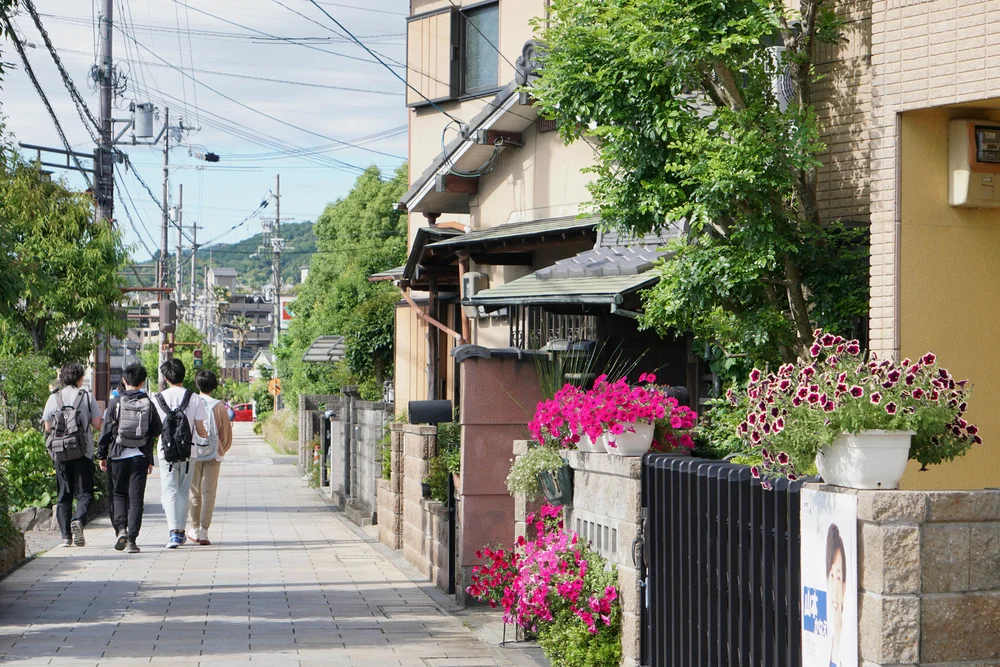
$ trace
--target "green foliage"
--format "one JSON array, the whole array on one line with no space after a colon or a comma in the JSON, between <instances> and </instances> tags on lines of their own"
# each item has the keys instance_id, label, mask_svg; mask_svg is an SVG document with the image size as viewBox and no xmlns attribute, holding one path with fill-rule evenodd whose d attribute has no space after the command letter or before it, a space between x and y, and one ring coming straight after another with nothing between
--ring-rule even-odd
<instances>
[{"instance_id":1,"label":"green foliage","mask_svg":"<svg viewBox=\"0 0 1000 667\"><path fill-rule=\"evenodd\" d=\"M745 412L733 406L726 399L709 399L707 410L703 411L694 432L695 447L694 454L700 457L712 459L720 459L730 454L750 451L738 434L737 428L745 417Z\"/></svg>"},{"instance_id":2,"label":"green foliage","mask_svg":"<svg viewBox=\"0 0 1000 667\"><path fill-rule=\"evenodd\" d=\"M432 499L443 502L447 500L448 480L452 474L459 474L461 470L461 425L457 422L438 423L437 432L437 454L428 460L428 474L424 481L430 485Z\"/></svg>"},{"instance_id":3,"label":"green foliage","mask_svg":"<svg viewBox=\"0 0 1000 667\"><path fill-rule=\"evenodd\" d=\"M523 494L530 500L537 498L541 491L537 475L542 472L553 472L565 465L565 461L560 455L559 450L553 447L530 447L527 453L518 456L512 466L506 481L507 487L511 495Z\"/></svg>"},{"instance_id":4,"label":"green foliage","mask_svg":"<svg viewBox=\"0 0 1000 667\"><path fill-rule=\"evenodd\" d=\"M262 425L261 432L266 442L280 455L295 453L299 437L298 418L297 411L286 408L278 411L269 413L258 419Z\"/></svg>"},{"instance_id":5,"label":"green foliage","mask_svg":"<svg viewBox=\"0 0 1000 667\"><path fill-rule=\"evenodd\" d=\"M260 377L250 385L250 390L252 399L256 405L256 409L258 422L262 421L266 418L266 414L272 412L274 408L274 397L268 392L268 383L272 378L272 374L270 370L261 368L260 371ZM293 404L286 394L285 401L290 405L297 404L297 399ZM283 391L285 386L283 381Z\"/></svg>"},{"instance_id":6,"label":"green foliage","mask_svg":"<svg viewBox=\"0 0 1000 667\"><path fill-rule=\"evenodd\" d=\"M255 435L262 436L263 422L258 420L253 425L253 431Z\"/></svg>"},{"instance_id":7,"label":"green foliage","mask_svg":"<svg viewBox=\"0 0 1000 667\"><path fill-rule=\"evenodd\" d=\"M241 383L227 377L222 383L218 392L219 396L224 400L228 400L232 404L250 403L253 398L250 385L246 383Z\"/></svg>"},{"instance_id":8,"label":"green foliage","mask_svg":"<svg viewBox=\"0 0 1000 667\"><path fill-rule=\"evenodd\" d=\"M391 441L391 431L387 428L383 437L378 443L380 455L381 471L381 478L387 480L391 479L391 456L392 452Z\"/></svg>"},{"instance_id":9,"label":"green foliage","mask_svg":"<svg viewBox=\"0 0 1000 667\"><path fill-rule=\"evenodd\" d=\"M659 284L644 293L643 326L665 333L689 331L734 359L745 355L758 366L803 356L816 326L847 334L868 311L867 231L820 218L815 178L823 149L816 112L809 102L815 80L811 60L815 42L837 40L838 22L821 0L802 0L801 16L767 0L749 0L738 3L692 3L682 0L552 0L547 27L537 26L547 47L542 57L542 74L531 90L543 116L554 118L565 141L589 140L598 156L590 188L594 208L607 226L639 234L676 225L688 233L672 245L673 256L658 266ZM788 66L797 97L782 112L771 88L774 72ZM767 49L778 34L788 50L779 64ZM740 365L731 363L732 377L739 377Z\"/></svg>"},{"instance_id":10,"label":"green foliage","mask_svg":"<svg viewBox=\"0 0 1000 667\"><path fill-rule=\"evenodd\" d=\"M369 275L397 266L406 259L406 217L392 207L408 186L405 164L388 180L383 180L381 172L373 166L359 177L350 193L344 198L328 205L314 226L319 253L313 257L308 278L300 288L293 306L295 317L276 350L276 359L287 404L295 404L300 393L325 394L337 393L343 385L357 384L367 400L381 400L382 382L392 376L394 306L399 292L392 284L368 282ZM320 335L343 335L345 339L345 360L337 364L303 363L300 358L313 340Z\"/></svg>"},{"instance_id":11,"label":"green foliage","mask_svg":"<svg viewBox=\"0 0 1000 667\"><path fill-rule=\"evenodd\" d=\"M615 667L621 663L621 605L612 605L611 625L596 634L591 634L582 620L568 609L560 609L553 614L553 622L539 625L537 641L552 667ZM597 553L585 548L582 554L589 564L587 572L584 576L584 590L603 591L608 587L619 585L616 567L608 567L606 561Z\"/></svg>"},{"instance_id":12,"label":"green foliage","mask_svg":"<svg viewBox=\"0 0 1000 667\"><path fill-rule=\"evenodd\" d=\"M186 370L183 386L193 392L198 393L195 383L195 377L198 370L208 370L214 372L218 376L220 372L219 362L212 349L207 346L202 346L203 360L202 369L194 369L194 346L176 346L173 357L182 360ZM158 344L146 344L141 353L141 360L147 372L149 387L155 391L158 380ZM179 323L174 337L177 343L204 343L205 337L203 333L188 323Z\"/></svg>"},{"instance_id":13,"label":"green foliage","mask_svg":"<svg viewBox=\"0 0 1000 667\"><path fill-rule=\"evenodd\" d=\"M40 355L0 356L0 400L3 412L3 426L12 431L16 431L22 426L28 427L33 426L38 427L49 392L49 388L55 379L55 372L47 358Z\"/></svg>"},{"instance_id":14,"label":"green foliage","mask_svg":"<svg viewBox=\"0 0 1000 667\"><path fill-rule=\"evenodd\" d=\"M35 506L48 506L57 495L57 482L53 463L49 455L41 432L33 429L13 432L0 428L0 464L9 496L9 511L16 511Z\"/></svg>"},{"instance_id":15,"label":"green foliage","mask_svg":"<svg viewBox=\"0 0 1000 667\"><path fill-rule=\"evenodd\" d=\"M40 178L36 167L26 162L9 144L9 137L4 135L0 149L0 354L17 355L30 352L47 357L53 366L86 359L103 333L122 337L127 326L115 310L121 300L118 273L129 259L120 234L106 221L95 222L91 200L84 194L69 190L61 181L47 182Z\"/></svg>"}]
</instances>

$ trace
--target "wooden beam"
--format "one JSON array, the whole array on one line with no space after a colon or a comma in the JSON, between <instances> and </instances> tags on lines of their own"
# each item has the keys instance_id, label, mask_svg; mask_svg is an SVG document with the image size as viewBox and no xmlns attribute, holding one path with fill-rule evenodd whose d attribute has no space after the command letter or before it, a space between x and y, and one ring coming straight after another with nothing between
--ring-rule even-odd
<instances>
[{"instance_id":1,"label":"wooden beam","mask_svg":"<svg viewBox=\"0 0 1000 667\"><path fill-rule=\"evenodd\" d=\"M476 136L476 143L480 145L496 146L497 145L522 147L524 144L521 133L498 130L478 130Z\"/></svg>"},{"instance_id":2,"label":"wooden beam","mask_svg":"<svg viewBox=\"0 0 1000 667\"><path fill-rule=\"evenodd\" d=\"M470 259L477 264L502 265L517 265L526 266L532 264L532 256L530 252L523 253L511 252L506 253L492 253L472 254Z\"/></svg>"},{"instance_id":3,"label":"wooden beam","mask_svg":"<svg viewBox=\"0 0 1000 667\"><path fill-rule=\"evenodd\" d=\"M438 174L436 177L436 192L441 193L449 193L473 195L478 193L479 181L478 177L474 178L463 177L452 174Z\"/></svg>"}]
</instances>

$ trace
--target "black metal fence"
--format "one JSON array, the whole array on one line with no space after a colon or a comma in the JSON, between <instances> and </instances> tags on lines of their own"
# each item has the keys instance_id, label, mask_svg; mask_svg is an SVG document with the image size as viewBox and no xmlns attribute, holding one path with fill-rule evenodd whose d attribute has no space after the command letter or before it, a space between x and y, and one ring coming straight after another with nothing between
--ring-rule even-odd
<instances>
[{"instance_id":1,"label":"black metal fence","mask_svg":"<svg viewBox=\"0 0 1000 667\"><path fill-rule=\"evenodd\" d=\"M797 667L800 663L800 549L799 506L801 482L776 481L773 490L764 490L747 467L723 462L651 453L644 458L642 488L645 519L642 538L645 585L643 664L655 667Z\"/></svg>"}]
</instances>

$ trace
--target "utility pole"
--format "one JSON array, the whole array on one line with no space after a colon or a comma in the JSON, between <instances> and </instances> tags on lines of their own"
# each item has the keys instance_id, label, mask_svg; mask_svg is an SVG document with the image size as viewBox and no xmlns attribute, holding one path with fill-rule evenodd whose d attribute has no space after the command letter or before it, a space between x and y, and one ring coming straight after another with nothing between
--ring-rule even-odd
<instances>
[{"instance_id":1,"label":"utility pole","mask_svg":"<svg viewBox=\"0 0 1000 667\"><path fill-rule=\"evenodd\" d=\"M179 191L178 204L176 208L177 241L176 252L175 271L176 299L179 314L183 311L183 263L182 259L183 247L183 184L179 184Z\"/></svg>"},{"instance_id":2,"label":"utility pole","mask_svg":"<svg viewBox=\"0 0 1000 667\"><path fill-rule=\"evenodd\" d=\"M112 54L113 42L113 0L102 0L102 8L99 20L100 50L98 69L100 83L99 144L95 152L94 179L97 221L106 220L112 224L114 219L114 146L112 108L113 80L114 71ZM110 356L109 341L107 335L102 335L96 350L93 389L95 398L100 401L108 401L110 396Z\"/></svg>"},{"instance_id":3,"label":"utility pole","mask_svg":"<svg viewBox=\"0 0 1000 667\"><path fill-rule=\"evenodd\" d=\"M189 295L191 310L190 321L194 324L197 318L196 299L195 295L196 289L196 255L199 247L197 243L197 231L200 227L196 222L192 222L191 228L192 234L192 247L190 277L190 288Z\"/></svg>"},{"instance_id":4,"label":"utility pole","mask_svg":"<svg viewBox=\"0 0 1000 667\"><path fill-rule=\"evenodd\" d=\"M275 298L277 306L277 316L275 326L274 344L277 345L281 330L282 307L281 304L281 267L280 260L283 240L281 236L280 223L280 202L281 198L280 189L280 174L276 174L275 207L275 232L272 239L273 251L272 257L273 263L273 272L275 283Z\"/></svg>"},{"instance_id":5,"label":"utility pole","mask_svg":"<svg viewBox=\"0 0 1000 667\"><path fill-rule=\"evenodd\" d=\"M168 235L169 213L168 205L169 191L169 159L170 139L169 108L164 109L164 141L163 160L162 205L161 230L158 279L157 286L163 289L166 285L166 259L168 252ZM161 329L159 333L159 346L158 369L171 357L167 350L168 334ZM158 386L161 391L165 385L162 370L158 370ZM165 296L161 292L161 299ZM160 313L161 318L164 313Z\"/></svg>"}]
</instances>

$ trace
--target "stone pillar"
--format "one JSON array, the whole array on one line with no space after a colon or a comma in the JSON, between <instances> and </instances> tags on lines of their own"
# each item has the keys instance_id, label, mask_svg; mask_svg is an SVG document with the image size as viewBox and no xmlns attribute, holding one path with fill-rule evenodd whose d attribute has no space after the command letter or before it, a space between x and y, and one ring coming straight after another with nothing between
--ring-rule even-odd
<instances>
[{"instance_id":1,"label":"stone pillar","mask_svg":"<svg viewBox=\"0 0 1000 667\"><path fill-rule=\"evenodd\" d=\"M858 498L859 592L859 651L863 667L907 665L1000 665L1000 490L953 492L913 491L859 491L819 485L825 491L856 494Z\"/></svg>"},{"instance_id":2,"label":"stone pillar","mask_svg":"<svg viewBox=\"0 0 1000 667\"><path fill-rule=\"evenodd\" d=\"M570 450L565 455L574 472L573 489L573 504L566 507L566 529L575 532L618 569L618 585L622 607L622 629L623 667L639 667L641 631L640 615L643 599L641 594L639 573L632 560L632 543L639 533L641 524L641 457L623 457Z\"/></svg>"},{"instance_id":3,"label":"stone pillar","mask_svg":"<svg viewBox=\"0 0 1000 667\"><path fill-rule=\"evenodd\" d=\"M377 498L378 502L378 530L380 542L392 549L402 549L403 515L403 424L394 423L390 425L391 439L391 471L389 480L382 479L378 480Z\"/></svg>"},{"instance_id":4,"label":"stone pillar","mask_svg":"<svg viewBox=\"0 0 1000 667\"><path fill-rule=\"evenodd\" d=\"M436 427L432 426L403 424L402 504L403 514L402 537L402 546L404 557L422 573L430 579L431 574L425 541L425 513L423 503L421 484L427 473L427 462L436 452Z\"/></svg>"}]
</instances>

